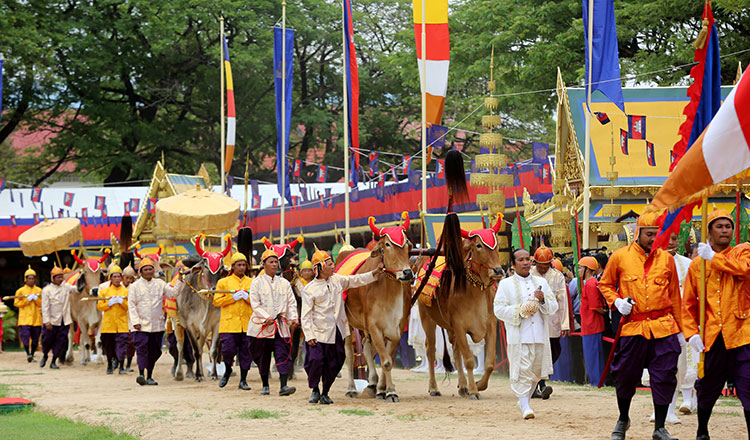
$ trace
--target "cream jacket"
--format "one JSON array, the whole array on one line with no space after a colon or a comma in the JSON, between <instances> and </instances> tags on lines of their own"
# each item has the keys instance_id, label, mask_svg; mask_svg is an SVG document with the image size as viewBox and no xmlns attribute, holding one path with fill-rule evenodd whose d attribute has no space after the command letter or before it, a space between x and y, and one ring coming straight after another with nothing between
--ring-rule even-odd
<instances>
[{"instance_id":1,"label":"cream jacket","mask_svg":"<svg viewBox=\"0 0 750 440\"><path fill-rule=\"evenodd\" d=\"M568 309L568 300L565 280L564 275L553 267L550 267L548 271L543 276L539 274L535 266L530 270L532 276L544 278L548 284L556 298L558 305L557 312L548 317L549 338L560 338L562 330L570 330L569 314Z\"/></svg>"},{"instance_id":2,"label":"cream jacket","mask_svg":"<svg viewBox=\"0 0 750 440\"><path fill-rule=\"evenodd\" d=\"M328 280L315 279L307 284L302 293L302 309L301 324L306 340L316 339L318 342L330 344L336 343L336 328L340 331L343 338L349 335L349 328L344 306L342 292L347 289L364 286L375 281L375 277L369 272L364 274L345 276L334 273Z\"/></svg>"},{"instance_id":3,"label":"cream jacket","mask_svg":"<svg viewBox=\"0 0 750 440\"><path fill-rule=\"evenodd\" d=\"M271 277L263 273L255 278L250 286L249 295L250 304L252 308L252 314L247 332L248 336L259 338L272 338L278 333L283 338L290 338L289 324L298 320L297 303L290 284L287 280L280 276ZM274 318L276 322L266 325L262 322L269 318Z\"/></svg>"},{"instance_id":4,"label":"cream jacket","mask_svg":"<svg viewBox=\"0 0 750 440\"><path fill-rule=\"evenodd\" d=\"M163 306L163 298L167 284L161 279L153 278L149 282L143 278L139 278L138 280L128 286L128 307L129 327L130 331L156 332L165 331L166 327ZM141 325L141 330L136 330L133 326L139 324Z\"/></svg>"},{"instance_id":5,"label":"cream jacket","mask_svg":"<svg viewBox=\"0 0 750 440\"><path fill-rule=\"evenodd\" d=\"M51 283L42 289L42 315L44 324L50 323L55 326L72 324L72 320L70 310L70 294L76 291L76 286L71 285L63 281L59 286Z\"/></svg>"}]
</instances>

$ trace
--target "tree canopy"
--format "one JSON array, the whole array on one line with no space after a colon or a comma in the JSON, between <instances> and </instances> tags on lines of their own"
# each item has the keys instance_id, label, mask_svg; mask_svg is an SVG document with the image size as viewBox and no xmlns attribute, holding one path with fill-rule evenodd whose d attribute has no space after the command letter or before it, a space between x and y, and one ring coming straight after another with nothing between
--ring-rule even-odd
<instances>
[{"instance_id":1,"label":"tree canopy","mask_svg":"<svg viewBox=\"0 0 750 440\"><path fill-rule=\"evenodd\" d=\"M281 19L280 1L200 0L6 0L0 3L0 51L5 57L0 173L22 183L37 184L54 178L62 164L74 163L76 172L95 182L122 182L149 178L154 162L164 155L171 171L193 173L203 161L220 165L220 135L219 18L223 15L233 71L237 118L237 146L231 174L243 175L245 154L249 155L253 179L275 181L275 171L263 165L275 156L276 133L274 111L272 27ZM462 122L482 101L489 73L490 46L495 46L495 75L506 139L554 141L554 90L558 66L567 84L582 84L584 50L581 0L450 0L451 65L444 123L477 132L482 109ZM360 80L360 135L362 148L414 155L420 145L414 129L420 118L420 100L410 0L352 0ZM341 166L342 43L340 0L306 0L287 3L288 26L295 29L294 83L291 156L301 158L313 157L328 165ZM634 75L626 85L686 85L693 56L692 42L699 32L704 0L615 0L622 75ZM739 61L746 66L750 58L750 12L745 0L715 0L713 4L722 54L740 53L722 58L723 83L732 84ZM15 130L34 130L41 126L57 132L57 136L32 157L14 157L7 140ZM476 136L470 133L464 146L473 152L477 147ZM302 178L312 180L314 167L308 167ZM341 178L341 172L331 171L328 180Z\"/></svg>"}]
</instances>

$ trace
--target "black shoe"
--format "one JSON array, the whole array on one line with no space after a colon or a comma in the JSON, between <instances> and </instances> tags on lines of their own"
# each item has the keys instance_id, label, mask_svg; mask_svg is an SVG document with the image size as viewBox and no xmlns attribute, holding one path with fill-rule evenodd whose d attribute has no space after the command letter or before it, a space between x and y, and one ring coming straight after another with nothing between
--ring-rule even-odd
<instances>
[{"instance_id":1,"label":"black shoe","mask_svg":"<svg viewBox=\"0 0 750 440\"><path fill-rule=\"evenodd\" d=\"M309 399L308 402L314 404L319 402L321 398L320 392L313 390Z\"/></svg>"},{"instance_id":2,"label":"black shoe","mask_svg":"<svg viewBox=\"0 0 750 440\"><path fill-rule=\"evenodd\" d=\"M229 374L228 374L225 372L224 376L223 374L218 384L219 387L222 388L226 386L228 382L229 378ZM227 370L230 371L231 373L231 370Z\"/></svg>"},{"instance_id":3,"label":"black shoe","mask_svg":"<svg viewBox=\"0 0 750 440\"><path fill-rule=\"evenodd\" d=\"M108 375L112 375L113 374L113 370L111 366L109 366L106 371L107 376Z\"/></svg>"},{"instance_id":4,"label":"black shoe","mask_svg":"<svg viewBox=\"0 0 750 440\"><path fill-rule=\"evenodd\" d=\"M296 388L291 386L284 386L280 389L279 394L281 396L288 396L295 393L296 392Z\"/></svg>"},{"instance_id":5,"label":"black shoe","mask_svg":"<svg viewBox=\"0 0 750 440\"><path fill-rule=\"evenodd\" d=\"M319 403L327 405L328 404L332 404L334 403L332 399L327 395L321 395L320 398Z\"/></svg>"},{"instance_id":6,"label":"black shoe","mask_svg":"<svg viewBox=\"0 0 750 440\"><path fill-rule=\"evenodd\" d=\"M678 439L670 435L666 428L662 427L654 431L652 435L652 440L676 440Z\"/></svg>"},{"instance_id":7,"label":"black shoe","mask_svg":"<svg viewBox=\"0 0 750 440\"><path fill-rule=\"evenodd\" d=\"M618 420L614 429L611 436L611 440L625 440L625 435L630 426L630 421L629 419L626 421Z\"/></svg>"},{"instance_id":8,"label":"black shoe","mask_svg":"<svg viewBox=\"0 0 750 440\"><path fill-rule=\"evenodd\" d=\"M150 378L149 377L146 381L146 385L155 386L159 385L158 384L154 379Z\"/></svg>"},{"instance_id":9,"label":"black shoe","mask_svg":"<svg viewBox=\"0 0 750 440\"><path fill-rule=\"evenodd\" d=\"M48 355L46 354L44 354L40 362L39 366L42 368L45 366L48 359Z\"/></svg>"},{"instance_id":10,"label":"black shoe","mask_svg":"<svg viewBox=\"0 0 750 440\"><path fill-rule=\"evenodd\" d=\"M239 386L238 384L238 389L245 390L251 390L251 388L247 383L246 381L240 381Z\"/></svg>"},{"instance_id":11,"label":"black shoe","mask_svg":"<svg viewBox=\"0 0 750 440\"><path fill-rule=\"evenodd\" d=\"M269 395L270 393L270 391L269 386L263 386L260 394L263 395Z\"/></svg>"},{"instance_id":12,"label":"black shoe","mask_svg":"<svg viewBox=\"0 0 750 440\"><path fill-rule=\"evenodd\" d=\"M53 359L50 365L50 369L59 369L60 367L56 364L55 359Z\"/></svg>"},{"instance_id":13,"label":"black shoe","mask_svg":"<svg viewBox=\"0 0 750 440\"><path fill-rule=\"evenodd\" d=\"M27 362L30 363L33 361L33 355L29 354L27 354Z\"/></svg>"},{"instance_id":14,"label":"black shoe","mask_svg":"<svg viewBox=\"0 0 750 440\"><path fill-rule=\"evenodd\" d=\"M147 384L146 379L141 375L140 375L136 378L136 382L142 386Z\"/></svg>"},{"instance_id":15,"label":"black shoe","mask_svg":"<svg viewBox=\"0 0 750 440\"><path fill-rule=\"evenodd\" d=\"M532 394L531 398L542 398L542 394L540 393L538 388L536 388Z\"/></svg>"},{"instance_id":16,"label":"black shoe","mask_svg":"<svg viewBox=\"0 0 750 440\"><path fill-rule=\"evenodd\" d=\"M130 372L134 372L134 369L130 367L128 367L124 370L129 373Z\"/></svg>"},{"instance_id":17,"label":"black shoe","mask_svg":"<svg viewBox=\"0 0 750 440\"><path fill-rule=\"evenodd\" d=\"M545 400L549 399L553 391L553 388L550 386L545 386L541 391L541 397L544 401Z\"/></svg>"},{"instance_id":18,"label":"black shoe","mask_svg":"<svg viewBox=\"0 0 750 440\"><path fill-rule=\"evenodd\" d=\"M710 440L710 436L707 434L701 434L696 436L696 440Z\"/></svg>"},{"instance_id":19,"label":"black shoe","mask_svg":"<svg viewBox=\"0 0 750 440\"><path fill-rule=\"evenodd\" d=\"M123 368L121 368L118 370L118 374L121 375L125 374L128 372Z\"/></svg>"}]
</instances>

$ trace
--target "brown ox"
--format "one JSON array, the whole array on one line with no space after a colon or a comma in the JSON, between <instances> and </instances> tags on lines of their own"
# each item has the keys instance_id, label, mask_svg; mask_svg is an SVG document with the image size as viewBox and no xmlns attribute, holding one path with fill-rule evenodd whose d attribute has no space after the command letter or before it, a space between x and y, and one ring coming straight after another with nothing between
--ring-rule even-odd
<instances>
[{"instance_id":1,"label":"brown ox","mask_svg":"<svg viewBox=\"0 0 750 440\"><path fill-rule=\"evenodd\" d=\"M442 239L446 250L446 264L441 281L430 306L419 301L419 312L426 335L426 345L429 368L429 392L431 396L439 396L434 369L436 324L445 329L452 344L459 376L458 388L460 396L467 396L474 401L479 399L479 392L487 388L490 375L494 369L497 322L493 312L493 303L495 292L495 282L503 277L499 261L497 234L502 222L500 215L493 228L468 232L461 230L458 218L455 214L448 214L445 220ZM474 382L475 361L465 335L469 335L474 342L485 341L485 371L479 382ZM464 374L463 364L467 368ZM463 243L459 237L464 237Z\"/></svg>"},{"instance_id":2,"label":"brown ox","mask_svg":"<svg viewBox=\"0 0 750 440\"><path fill-rule=\"evenodd\" d=\"M78 323L80 330L80 341L79 345L80 355L80 364L86 366L91 359L91 350L96 344L97 331L101 322L102 314L97 308L97 301L82 301L83 297L97 296L96 288L103 282L103 272L104 268L102 264L109 256L111 250L107 249L100 259L88 258L83 250L84 259L80 258L73 249L71 252L75 260L81 267L70 276L75 276L79 272L77 283L78 289L70 295L70 304L71 318ZM74 362L73 347L73 341L75 333L74 327L70 325L66 363ZM101 353L97 358L97 363L104 363Z\"/></svg>"},{"instance_id":3,"label":"brown ox","mask_svg":"<svg viewBox=\"0 0 750 440\"><path fill-rule=\"evenodd\" d=\"M355 273L364 273L374 270L382 260L386 274L373 283L363 287L349 289L346 304L346 312L350 327L364 331L363 349L369 372L367 393L392 402L399 402L391 376L394 355L407 322L410 308L410 282L414 275L409 265L409 251L412 246L405 234L409 224L408 212L404 212L402 216L403 222L400 226L385 228L377 228L371 216L369 220L370 227L378 240L369 257ZM357 394L354 382L354 358L350 335L345 342L349 382L346 395L354 398ZM374 361L375 352L381 357L382 376L378 378ZM338 255L337 262L342 260L352 252L344 252Z\"/></svg>"}]
</instances>

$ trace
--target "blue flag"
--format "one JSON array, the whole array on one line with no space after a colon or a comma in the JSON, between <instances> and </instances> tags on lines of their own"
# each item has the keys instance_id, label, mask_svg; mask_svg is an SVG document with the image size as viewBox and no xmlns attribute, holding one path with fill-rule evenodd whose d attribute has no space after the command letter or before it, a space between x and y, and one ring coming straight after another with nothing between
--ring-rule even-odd
<instances>
[{"instance_id":1,"label":"blue flag","mask_svg":"<svg viewBox=\"0 0 750 440\"><path fill-rule=\"evenodd\" d=\"M289 137L291 122L292 99L293 60L294 38L294 29L286 29L286 35L284 36L286 44L285 65L286 69L285 84L282 84L282 52L282 28L274 27L274 68L276 104L277 148L277 167L278 185L279 195L283 194L290 205L292 201L289 183L290 170L286 168L285 188L281 187L282 177L281 171L282 165L282 158L287 157L289 148ZM285 127L281 127L282 121L282 108L285 113ZM285 90L285 101L282 105L282 90ZM285 133L285 144L282 146L282 133Z\"/></svg>"},{"instance_id":2,"label":"blue flag","mask_svg":"<svg viewBox=\"0 0 750 440\"><path fill-rule=\"evenodd\" d=\"M620 77L619 56L613 0L593 0L593 24L592 63L589 67L588 38L588 8L589 0L582 0L585 47L585 58L586 68L584 81L588 81L588 72L591 67L591 91L599 90L625 113L624 102Z\"/></svg>"}]
</instances>

